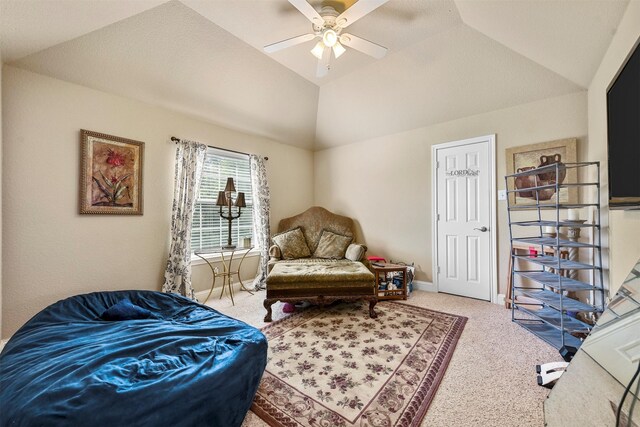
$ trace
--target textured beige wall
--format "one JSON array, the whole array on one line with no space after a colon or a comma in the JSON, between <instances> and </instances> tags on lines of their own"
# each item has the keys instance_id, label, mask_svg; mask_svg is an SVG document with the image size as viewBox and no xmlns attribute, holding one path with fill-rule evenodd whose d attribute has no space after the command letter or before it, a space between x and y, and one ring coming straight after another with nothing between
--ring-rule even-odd
<instances>
[{"instance_id":1,"label":"textured beige wall","mask_svg":"<svg viewBox=\"0 0 640 427\"><path fill-rule=\"evenodd\" d=\"M4 167L3 172L3 261L5 273L3 279L3 337L8 337L22 324L44 307L62 298L85 292L122 289L160 289L166 260L173 188L175 145L169 139L172 135L201 141L215 146L266 155L272 196L272 222L306 209L313 201L313 153L258 137L230 130L163 109L11 67L5 66L3 76ZM78 214L79 132L81 128L112 134L145 142L144 181L144 216L94 216ZM195 266L195 290L209 289L210 281L208 266Z\"/></svg>"},{"instance_id":2,"label":"textured beige wall","mask_svg":"<svg viewBox=\"0 0 640 427\"><path fill-rule=\"evenodd\" d=\"M389 259L415 262L417 267L416 280L432 281L431 202L431 145L496 133L497 188L504 188L505 162L505 148L569 137L578 137L578 151L583 154L587 140L587 92L581 92L475 116L317 152L315 156L315 203L338 213L354 217L359 223L360 234L359 239L369 245L369 254L377 254ZM498 259L499 293L505 293L509 248L505 201L497 205L499 254Z\"/></svg>"},{"instance_id":3,"label":"textured beige wall","mask_svg":"<svg viewBox=\"0 0 640 427\"><path fill-rule=\"evenodd\" d=\"M609 86L613 81L640 38L640 1L630 2L611 43L591 83L588 94L589 148L589 160L600 160L602 164L602 179L604 183L601 198L602 206L608 206L607 124L606 93ZM612 210L603 223L609 226L608 241L604 243L609 247L608 265L605 261L605 267L608 267L610 292L611 297L615 293L640 256L640 211L624 211Z\"/></svg>"}]
</instances>

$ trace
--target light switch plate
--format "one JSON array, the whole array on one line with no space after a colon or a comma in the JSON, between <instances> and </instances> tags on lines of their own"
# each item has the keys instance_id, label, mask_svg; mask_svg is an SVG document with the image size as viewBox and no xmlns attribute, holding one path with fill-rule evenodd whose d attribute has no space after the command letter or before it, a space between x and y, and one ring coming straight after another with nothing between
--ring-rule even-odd
<instances>
[{"instance_id":1,"label":"light switch plate","mask_svg":"<svg viewBox=\"0 0 640 427\"><path fill-rule=\"evenodd\" d=\"M498 200L503 201L507 199L507 194L506 190L498 190Z\"/></svg>"}]
</instances>

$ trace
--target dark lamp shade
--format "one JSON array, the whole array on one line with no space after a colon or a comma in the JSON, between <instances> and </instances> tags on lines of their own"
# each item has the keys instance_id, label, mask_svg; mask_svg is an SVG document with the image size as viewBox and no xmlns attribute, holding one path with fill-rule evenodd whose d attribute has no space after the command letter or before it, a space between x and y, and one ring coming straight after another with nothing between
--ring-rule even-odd
<instances>
[{"instance_id":1,"label":"dark lamp shade","mask_svg":"<svg viewBox=\"0 0 640 427\"><path fill-rule=\"evenodd\" d=\"M228 176L226 186L224 191L227 192L236 192L235 186L234 183L233 178L229 177Z\"/></svg>"},{"instance_id":2,"label":"dark lamp shade","mask_svg":"<svg viewBox=\"0 0 640 427\"><path fill-rule=\"evenodd\" d=\"M239 192L237 195L237 200L236 198L235 206L238 207L243 208L241 207L246 207L245 199L245 195L243 192Z\"/></svg>"},{"instance_id":3,"label":"dark lamp shade","mask_svg":"<svg viewBox=\"0 0 640 427\"><path fill-rule=\"evenodd\" d=\"M228 202L224 191L219 191L218 193L218 197L216 202L216 206L226 206Z\"/></svg>"}]
</instances>

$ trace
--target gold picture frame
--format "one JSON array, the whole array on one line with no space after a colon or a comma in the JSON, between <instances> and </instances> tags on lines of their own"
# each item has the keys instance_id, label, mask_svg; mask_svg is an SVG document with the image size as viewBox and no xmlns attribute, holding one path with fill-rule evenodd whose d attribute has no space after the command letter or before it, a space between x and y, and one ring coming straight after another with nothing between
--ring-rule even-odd
<instances>
[{"instance_id":1,"label":"gold picture frame","mask_svg":"<svg viewBox=\"0 0 640 427\"><path fill-rule=\"evenodd\" d=\"M81 129L81 166L79 196L80 214L143 215L143 164L144 142L124 138L97 132Z\"/></svg>"},{"instance_id":2,"label":"gold picture frame","mask_svg":"<svg viewBox=\"0 0 640 427\"><path fill-rule=\"evenodd\" d=\"M555 163L577 163L577 138L567 138L558 140L508 148L506 150L506 163L507 175L528 170ZM547 169L545 173L541 173L542 178L535 175L508 180L508 190L525 189L520 192L509 193L510 203L513 206L536 204L536 192L526 191L527 187L538 185L547 185L555 182L555 170ZM560 188L559 194L555 194L555 189L549 188L539 191L537 196L540 202L553 203L557 201L566 204L573 204L578 203L578 194L576 186ZM566 183L577 183L577 168L566 168L566 176L561 173L560 181Z\"/></svg>"}]
</instances>

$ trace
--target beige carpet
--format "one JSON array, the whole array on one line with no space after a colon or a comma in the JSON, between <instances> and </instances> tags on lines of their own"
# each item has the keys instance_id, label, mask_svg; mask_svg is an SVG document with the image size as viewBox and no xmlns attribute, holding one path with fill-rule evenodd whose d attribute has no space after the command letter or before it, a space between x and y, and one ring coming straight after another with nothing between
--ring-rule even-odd
<instances>
[{"instance_id":1,"label":"beige carpet","mask_svg":"<svg viewBox=\"0 0 640 427\"><path fill-rule=\"evenodd\" d=\"M421 425L430 427L473 426L528 426L543 427L543 404L548 390L536 384L535 364L562 360L556 350L510 321L510 311L499 305L449 295L415 291L406 303L452 314L464 315L468 320L444 377ZM262 320L265 313L262 304L265 292L259 292L252 296L244 291L235 295L236 306L232 306L228 298L211 298L207 304L222 312L260 328L266 325ZM250 411L242 427L263 427L268 425ZM284 317L279 303L273 306L273 320Z\"/></svg>"}]
</instances>

